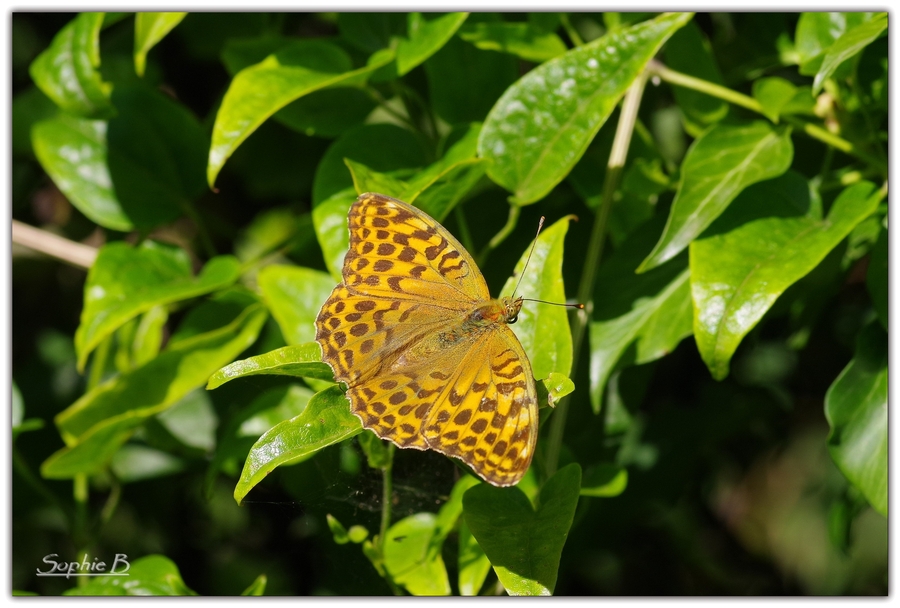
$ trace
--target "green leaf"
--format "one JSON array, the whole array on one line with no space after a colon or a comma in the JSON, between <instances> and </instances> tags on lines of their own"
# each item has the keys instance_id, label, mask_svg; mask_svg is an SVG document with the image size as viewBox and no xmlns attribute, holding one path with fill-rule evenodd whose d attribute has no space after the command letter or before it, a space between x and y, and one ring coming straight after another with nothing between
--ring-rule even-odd
<instances>
[{"instance_id":1,"label":"green leaf","mask_svg":"<svg viewBox=\"0 0 900 608\"><path fill-rule=\"evenodd\" d=\"M340 387L334 386L316 394L309 402L302 414L277 425L260 437L251 450L234 491L234 498L239 505L248 492L278 466L293 464L309 459L322 449L356 435L362 431L360 420L350 412L349 403Z\"/></svg>"},{"instance_id":2,"label":"green leaf","mask_svg":"<svg viewBox=\"0 0 900 608\"><path fill-rule=\"evenodd\" d=\"M164 327L168 319L168 312L164 306L156 306L141 315L130 346L132 367L140 367L158 355L162 344Z\"/></svg>"},{"instance_id":3,"label":"green leaf","mask_svg":"<svg viewBox=\"0 0 900 608\"><path fill-rule=\"evenodd\" d=\"M554 372L568 376L571 371L572 359L572 344L566 307L526 301L516 321L511 327L529 356L534 376L537 380L547 378ZM531 246L526 249L516 266L513 275L507 281L501 291L501 297L511 296L518 283L518 295L550 302L565 303L565 292L562 275L562 264L565 237L571 217L564 217L541 232L538 238L528 268L524 268Z\"/></svg>"},{"instance_id":4,"label":"green leaf","mask_svg":"<svg viewBox=\"0 0 900 608\"><path fill-rule=\"evenodd\" d=\"M845 31L827 50L813 82L813 95L817 95L821 90L826 79L830 78L842 63L859 53L867 46L880 37L888 26L887 13L878 13L870 20Z\"/></svg>"},{"instance_id":5,"label":"green leaf","mask_svg":"<svg viewBox=\"0 0 900 608\"><path fill-rule=\"evenodd\" d=\"M802 12L796 27L794 44L797 62L800 67L799 72L803 75L814 75L820 66L825 52L847 29L871 19L872 13L811 12Z\"/></svg>"},{"instance_id":6,"label":"green leaf","mask_svg":"<svg viewBox=\"0 0 900 608\"><path fill-rule=\"evenodd\" d=\"M405 518L390 527L384 540L384 564L394 582L406 588L412 595L423 596L448 596L451 591L448 575L440 551L442 543L434 543L438 516L432 513L422 512Z\"/></svg>"},{"instance_id":7,"label":"green leaf","mask_svg":"<svg viewBox=\"0 0 900 608\"><path fill-rule=\"evenodd\" d=\"M556 34L551 32L541 32L529 23L519 22L483 22L464 25L460 30L459 37L473 44L479 49L491 51L497 51L512 54L526 60L539 63L564 54L567 50L566 46Z\"/></svg>"},{"instance_id":8,"label":"green leaf","mask_svg":"<svg viewBox=\"0 0 900 608\"><path fill-rule=\"evenodd\" d=\"M875 211L880 199L872 183L861 182L844 190L834 203L825 221L802 214L804 203L783 203L784 198L764 187L748 195L742 204L710 230L713 234L692 243L690 248L691 290L694 307L694 333L701 356L715 378L721 380L727 376L731 357L742 339L759 321L785 289L811 271L857 224Z\"/></svg>"},{"instance_id":9,"label":"green leaf","mask_svg":"<svg viewBox=\"0 0 900 608\"><path fill-rule=\"evenodd\" d=\"M180 215L185 204L204 190L203 167L208 140L196 120L184 107L158 92L141 85L118 87L112 96L119 113L108 122L87 120L64 114L37 123L32 129L32 141L35 153L41 165L71 202L90 219L109 229L127 231L136 228L151 228L172 221Z\"/></svg>"},{"instance_id":10,"label":"green leaf","mask_svg":"<svg viewBox=\"0 0 900 608\"><path fill-rule=\"evenodd\" d=\"M581 483L580 495L594 497L614 497L619 495L627 488L628 476L627 469L609 464L601 464L590 467L586 470Z\"/></svg>"},{"instance_id":11,"label":"green leaf","mask_svg":"<svg viewBox=\"0 0 900 608\"><path fill-rule=\"evenodd\" d=\"M128 565L126 556L122 561L109 563L107 572L127 573L127 576L99 576L89 578L86 584L66 590L63 594L69 596L192 596L197 594L186 586L175 563L162 555L150 555L138 559Z\"/></svg>"},{"instance_id":12,"label":"green leaf","mask_svg":"<svg viewBox=\"0 0 900 608\"><path fill-rule=\"evenodd\" d=\"M462 511L463 496L467 490L479 483L473 476L465 475L455 484L449 499L441 508L436 516L430 513L421 513L408 517L393 525L387 533L384 546L384 562L388 572L396 583L403 585L412 595L450 595L450 587L446 569L441 554L442 545L448 534L454 527Z\"/></svg>"},{"instance_id":13,"label":"green leaf","mask_svg":"<svg viewBox=\"0 0 900 608\"><path fill-rule=\"evenodd\" d=\"M386 469L390 467L393 459L393 454L388 443L382 440L372 431L365 431L358 436L358 441L367 458L368 467L376 469Z\"/></svg>"},{"instance_id":14,"label":"green leaf","mask_svg":"<svg viewBox=\"0 0 900 608\"><path fill-rule=\"evenodd\" d=\"M111 243L101 249L88 274L84 294L84 306L75 339L79 370L84 369L89 354L104 339L129 320L156 307L203 295L231 285L238 279L240 270L238 261L230 256L221 256L211 259L196 278L190 275L190 259L184 250L151 241L146 241L136 248L122 242Z\"/></svg>"},{"instance_id":15,"label":"green leaf","mask_svg":"<svg viewBox=\"0 0 900 608\"><path fill-rule=\"evenodd\" d=\"M414 174L408 179L404 181L385 173L376 172L362 164L346 159L345 162L351 173L357 193L376 192L397 198L420 208L440 222L445 218L456 204L471 190L484 174L485 166L484 160L475 158L477 141L480 125L472 124L465 133L447 152L440 160Z\"/></svg>"},{"instance_id":16,"label":"green leaf","mask_svg":"<svg viewBox=\"0 0 900 608\"><path fill-rule=\"evenodd\" d=\"M855 356L828 390L825 400L825 414L831 428L828 441L831 457L848 480L861 491L873 508L886 517L888 513L888 335L877 325L873 323L865 327L860 335Z\"/></svg>"},{"instance_id":17,"label":"green leaf","mask_svg":"<svg viewBox=\"0 0 900 608\"><path fill-rule=\"evenodd\" d=\"M312 197L314 208L341 191L353 186L352 176L345 163L346 157L376 171L385 172L417 167L427 164L428 154L422 143L412 132L392 124L372 124L359 127L346 132L329 147L317 166L314 180ZM346 213L343 221L346 229Z\"/></svg>"},{"instance_id":18,"label":"green leaf","mask_svg":"<svg viewBox=\"0 0 900 608\"><path fill-rule=\"evenodd\" d=\"M539 505L535 511L524 493L516 487L502 488L481 484L467 491L463 499L465 520L475 538L488 557L498 577L510 595L551 595L555 587L562 550L572 524L580 490L581 468L574 463L562 468L543 485L539 497Z\"/></svg>"},{"instance_id":19,"label":"green leaf","mask_svg":"<svg viewBox=\"0 0 900 608\"><path fill-rule=\"evenodd\" d=\"M262 596L265 594L265 590L267 583L267 576L264 574L260 574L241 594L241 596Z\"/></svg>"},{"instance_id":20,"label":"green leaf","mask_svg":"<svg viewBox=\"0 0 900 608\"><path fill-rule=\"evenodd\" d=\"M152 13L139 13L135 14L134 56L135 70L139 76L143 76L145 71L147 53L184 19L186 12L154 12Z\"/></svg>"},{"instance_id":21,"label":"green leaf","mask_svg":"<svg viewBox=\"0 0 900 608\"><path fill-rule=\"evenodd\" d=\"M691 19L690 13L664 15L629 28L616 30L599 39L538 66L510 87L493 107L484 124L478 146L479 155L492 161L487 173L495 182L513 193L511 200L515 205L525 205L543 198L568 174L612 112L620 99L669 36Z\"/></svg>"},{"instance_id":22,"label":"green leaf","mask_svg":"<svg viewBox=\"0 0 900 608\"><path fill-rule=\"evenodd\" d=\"M459 572L458 581L460 596L474 596L478 595L491 568L491 564L463 519L460 523L458 536L459 540L458 568Z\"/></svg>"},{"instance_id":23,"label":"green leaf","mask_svg":"<svg viewBox=\"0 0 900 608\"><path fill-rule=\"evenodd\" d=\"M352 187L340 191L313 208L312 215L317 238L327 267L333 279L338 282L342 282L342 270L344 258L349 246L349 238L348 215L350 207L357 197L356 190Z\"/></svg>"},{"instance_id":24,"label":"green leaf","mask_svg":"<svg viewBox=\"0 0 900 608\"><path fill-rule=\"evenodd\" d=\"M212 186L221 168L237 147L269 117L289 103L311 92L333 86L355 84L364 81L372 72L393 60L393 52L386 51L370 57L368 65L351 71L350 57L339 47L321 40L299 40L267 57L261 62L243 70L234 77L218 111L213 131L207 170L207 182Z\"/></svg>"},{"instance_id":25,"label":"green leaf","mask_svg":"<svg viewBox=\"0 0 900 608\"><path fill-rule=\"evenodd\" d=\"M468 16L468 13L450 13L434 18L428 19L421 13L416 12L408 14L407 36L400 39L396 49L396 71L398 76L403 76L432 56L436 52L453 36Z\"/></svg>"},{"instance_id":26,"label":"green leaf","mask_svg":"<svg viewBox=\"0 0 900 608\"><path fill-rule=\"evenodd\" d=\"M518 77L518 60L513 56L490 51L483 51L455 36L439 51L425 62L425 70L428 76L429 98L436 114L450 124L462 124L483 120L495 102ZM468 66L478 66L478 70L473 70Z\"/></svg>"},{"instance_id":27,"label":"green leaf","mask_svg":"<svg viewBox=\"0 0 900 608\"><path fill-rule=\"evenodd\" d=\"M798 89L789 81L779 77L771 77L769 78L761 78L753 82L753 97L761 104L764 114L774 122L778 122L782 109L796 96Z\"/></svg>"},{"instance_id":28,"label":"green leaf","mask_svg":"<svg viewBox=\"0 0 900 608\"><path fill-rule=\"evenodd\" d=\"M283 265L270 265L260 270L257 280L267 305L278 323L286 342L291 346L315 341L315 320L321 306L331 293L335 286L335 282L329 274L307 268Z\"/></svg>"},{"instance_id":29,"label":"green leaf","mask_svg":"<svg viewBox=\"0 0 900 608\"><path fill-rule=\"evenodd\" d=\"M652 247L660 222L652 221L637 230L619 247L601 267L596 278L593 319L590 325L590 389L591 403L595 414L600 412L607 381L615 368L633 363L642 364L665 356L692 332L692 310L686 255L681 255L661 266L639 275L634 271Z\"/></svg>"},{"instance_id":30,"label":"green leaf","mask_svg":"<svg viewBox=\"0 0 900 608\"><path fill-rule=\"evenodd\" d=\"M113 108L109 98L112 90L112 84L103 82L99 71L100 59L99 35L104 19L104 12L86 12L80 14L59 31L48 48L41 53L30 65L30 74L37 86L62 109L74 115L89 117L105 117L112 114Z\"/></svg>"},{"instance_id":31,"label":"green leaf","mask_svg":"<svg viewBox=\"0 0 900 608\"><path fill-rule=\"evenodd\" d=\"M347 544L349 541L347 530L337 519L330 514L326 514L326 520L333 537L335 543L340 545Z\"/></svg>"},{"instance_id":32,"label":"green leaf","mask_svg":"<svg viewBox=\"0 0 900 608\"><path fill-rule=\"evenodd\" d=\"M182 338L176 333L163 353L141 367L113 378L91 390L56 417L56 423L67 446L49 457L42 465L42 474L48 478L67 478L99 471L138 427L150 417L165 411L193 390L203 385L215 369L232 360L255 341L267 317L264 307L245 292L232 291L224 293L196 308L182 323L196 327L183 329ZM201 321L218 324L209 328L201 328Z\"/></svg>"},{"instance_id":33,"label":"green leaf","mask_svg":"<svg viewBox=\"0 0 900 608\"><path fill-rule=\"evenodd\" d=\"M789 168L793 158L793 150L789 129L775 129L765 122L757 121L743 126L721 125L714 126L694 142L688 151L681 168L682 178L663 233L654 249L636 271L644 272L674 257L704 231L728 206L743 189L754 183L779 176Z\"/></svg>"},{"instance_id":34,"label":"green leaf","mask_svg":"<svg viewBox=\"0 0 900 608\"><path fill-rule=\"evenodd\" d=\"M867 287L880 322L886 331L888 327L888 230L885 228L880 231L877 242L871 251L866 281Z\"/></svg>"},{"instance_id":35,"label":"green leaf","mask_svg":"<svg viewBox=\"0 0 900 608\"><path fill-rule=\"evenodd\" d=\"M352 542L356 544L363 543L367 539L369 534L368 530L364 527L360 525L353 525L348 531L348 539Z\"/></svg>"},{"instance_id":36,"label":"green leaf","mask_svg":"<svg viewBox=\"0 0 900 608\"><path fill-rule=\"evenodd\" d=\"M227 382L238 378L256 375L281 375L297 377L308 377L332 381L334 377L333 372L329 366L321 361L321 348L316 341L304 344L284 347L264 354L233 362L212 374L209 378L206 388L210 390L217 388Z\"/></svg>"},{"instance_id":37,"label":"green leaf","mask_svg":"<svg viewBox=\"0 0 900 608\"><path fill-rule=\"evenodd\" d=\"M568 376L559 373L553 372L547 378L542 381L548 393L548 406L553 407L561 399L574 391L575 387L574 383Z\"/></svg>"},{"instance_id":38,"label":"green leaf","mask_svg":"<svg viewBox=\"0 0 900 608\"><path fill-rule=\"evenodd\" d=\"M699 27L692 20L673 34L667 43L664 52L667 67L680 72L720 85L725 84L709 44ZM725 101L688 88L673 86L672 90L677 104L682 113L688 132L696 136L705 128L720 121L728 114L729 106Z\"/></svg>"}]
</instances>

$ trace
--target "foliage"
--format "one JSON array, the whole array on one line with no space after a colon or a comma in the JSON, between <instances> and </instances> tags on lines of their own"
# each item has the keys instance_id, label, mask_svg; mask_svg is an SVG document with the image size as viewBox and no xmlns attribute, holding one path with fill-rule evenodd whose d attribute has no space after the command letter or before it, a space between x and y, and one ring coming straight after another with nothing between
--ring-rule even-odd
<instances>
[{"instance_id":1,"label":"foliage","mask_svg":"<svg viewBox=\"0 0 900 608\"><path fill-rule=\"evenodd\" d=\"M13 218L100 248L88 273L13 249L14 587L24 592L85 595L358 594L885 594L887 589L887 17L885 13L720 14L566 13L78 14L13 15ZM494 293L586 305L583 312L526 303L514 328L532 362L542 404L540 438L531 470L515 488L494 488L472 477L459 462L433 453L395 449L361 427L314 341L314 319L337 281L348 245L347 210L358 194L368 190L403 199L439 219L472 252ZM130 555L131 578L34 579L44 551L89 560L100 551ZM539 216L550 219L525 267Z\"/></svg>"}]
</instances>

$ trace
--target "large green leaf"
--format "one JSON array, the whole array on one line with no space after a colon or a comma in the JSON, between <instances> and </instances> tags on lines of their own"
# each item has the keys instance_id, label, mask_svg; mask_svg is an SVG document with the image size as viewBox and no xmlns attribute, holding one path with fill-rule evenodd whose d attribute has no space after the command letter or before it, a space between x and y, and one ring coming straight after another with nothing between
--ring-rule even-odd
<instances>
[{"instance_id":1,"label":"large green leaf","mask_svg":"<svg viewBox=\"0 0 900 608\"><path fill-rule=\"evenodd\" d=\"M564 54L567 50L565 43L553 32L541 32L530 23L522 22L483 22L466 24L460 29L459 36L464 40L483 50L498 51L512 54L529 61L542 62Z\"/></svg>"},{"instance_id":2,"label":"large green leaf","mask_svg":"<svg viewBox=\"0 0 900 608\"><path fill-rule=\"evenodd\" d=\"M500 580L510 595L552 595L557 580L560 557L573 521L580 490L581 470L578 464L573 463L562 468L544 484L540 492L538 505L536 510L524 493L516 487L502 488L481 484L467 491L463 498L465 520L472 533L489 559Z\"/></svg>"},{"instance_id":3,"label":"large green leaf","mask_svg":"<svg viewBox=\"0 0 900 608\"><path fill-rule=\"evenodd\" d=\"M517 322L511 326L529 357L535 379L548 378L551 373L570 375L572 362L572 342L568 319L568 310L564 307L526 301L519 313ZM558 303L565 303L565 292L562 275L564 242L571 217L564 217L540 233L527 269L525 263L531 250L530 246L524 251L511 276L506 282L500 293L501 297L510 297L518 285L516 295Z\"/></svg>"},{"instance_id":4,"label":"large green leaf","mask_svg":"<svg viewBox=\"0 0 900 608\"><path fill-rule=\"evenodd\" d=\"M835 41L848 30L869 20L873 17L873 13L855 12L803 12L800 16L796 27L794 44L800 75L815 75L821 65L825 53Z\"/></svg>"},{"instance_id":5,"label":"large green leaf","mask_svg":"<svg viewBox=\"0 0 900 608\"><path fill-rule=\"evenodd\" d=\"M782 174L789 168L793 158L793 150L789 129L774 128L767 122L758 121L745 125L717 125L709 130L692 144L681 167L682 178L663 233L653 250L639 267L637 272L644 272L672 258L684 249L710 225L747 186Z\"/></svg>"},{"instance_id":6,"label":"large green leaf","mask_svg":"<svg viewBox=\"0 0 900 608\"><path fill-rule=\"evenodd\" d=\"M435 53L448 41L467 18L469 13L449 13L431 18L426 18L423 13L415 13L408 14L407 31L407 36L400 38L396 50L396 71L398 76L403 76L422 63Z\"/></svg>"},{"instance_id":7,"label":"large green leaf","mask_svg":"<svg viewBox=\"0 0 900 608\"><path fill-rule=\"evenodd\" d=\"M280 265L270 265L260 270L257 280L265 300L278 324L287 343L293 345L311 342L315 339L315 320L321 306L331 293L335 286L333 278L327 273L303 267Z\"/></svg>"},{"instance_id":8,"label":"large green leaf","mask_svg":"<svg viewBox=\"0 0 900 608\"><path fill-rule=\"evenodd\" d=\"M42 465L41 472L47 478L70 478L80 474L92 474L102 469L131 434L150 417L165 411L193 390L203 385L212 373L227 362L232 360L255 341L267 317L266 309L248 293L236 290L224 293L196 308L187 316L164 352L141 367L115 377L91 390L56 417L56 423L67 446L52 455Z\"/></svg>"},{"instance_id":9,"label":"large green leaf","mask_svg":"<svg viewBox=\"0 0 900 608\"><path fill-rule=\"evenodd\" d=\"M311 399L302 413L298 416L280 423L261 436L251 449L234 492L235 501L240 504L248 492L278 466L298 463L311 457L324 448L354 436L362 431L361 421L350 412L349 403L341 388L335 386L318 393Z\"/></svg>"},{"instance_id":10,"label":"large green leaf","mask_svg":"<svg viewBox=\"0 0 900 608\"><path fill-rule=\"evenodd\" d=\"M136 228L151 228L171 221L179 216L187 202L203 191L203 169L208 140L197 120L182 106L159 92L140 85L130 86L117 86L113 96L118 114L108 122L78 118L64 113L35 124L32 131L32 143L39 162L72 204L93 221L109 229L127 231Z\"/></svg>"},{"instance_id":11,"label":"large green leaf","mask_svg":"<svg viewBox=\"0 0 900 608\"><path fill-rule=\"evenodd\" d=\"M349 56L339 46L320 40L298 40L256 64L241 71L233 79L218 111L212 137L207 170L207 181L212 186L221 168L237 147L270 116L291 102L311 92L333 86L361 83L374 71L390 62L395 54L388 50L372 56L366 66L352 71Z\"/></svg>"},{"instance_id":12,"label":"large green leaf","mask_svg":"<svg viewBox=\"0 0 900 608\"><path fill-rule=\"evenodd\" d=\"M870 182L861 182L844 190L834 203L825 220L798 213L798 203L785 200L784 189L760 188L754 196L748 195L740 206L710 230L713 234L692 243L690 248L691 290L694 307L694 332L700 353L715 378L721 379L727 376L731 357L742 339L759 321L785 289L811 271L860 222L876 210L879 198Z\"/></svg>"},{"instance_id":13,"label":"large green leaf","mask_svg":"<svg viewBox=\"0 0 900 608\"><path fill-rule=\"evenodd\" d=\"M89 272L84 291L84 306L75 338L79 369L83 369L89 354L104 339L126 322L155 307L203 295L230 285L239 277L239 263L231 256L220 256L209 261L196 278L191 275L189 257L184 250L151 241L146 241L136 248L120 241L102 247Z\"/></svg>"},{"instance_id":14,"label":"large green leaf","mask_svg":"<svg viewBox=\"0 0 900 608\"><path fill-rule=\"evenodd\" d=\"M853 27L845 32L830 46L825 54L820 67L815 77L813 85L813 95L817 95L821 90L825 82L843 62L859 53L867 46L882 35L888 26L887 13L878 13L871 20Z\"/></svg>"},{"instance_id":15,"label":"large green leaf","mask_svg":"<svg viewBox=\"0 0 900 608\"><path fill-rule=\"evenodd\" d=\"M127 557L119 562L114 561L108 564L108 573L128 573L124 576L97 576L89 578L86 584L65 591L63 595L72 596L191 596L197 594L186 586L175 563L161 555L148 555L128 564Z\"/></svg>"},{"instance_id":16,"label":"large green leaf","mask_svg":"<svg viewBox=\"0 0 900 608\"><path fill-rule=\"evenodd\" d=\"M563 180L584 153L594 136L610 115L621 98L669 36L691 19L690 13L664 15L629 28L618 29L584 46L572 50L535 68L510 87L493 107L484 124L479 142L479 155L492 161L487 173L495 182L512 192L512 204L525 205L541 199Z\"/></svg>"},{"instance_id":17,"label":"large green leaf","mask_svg":"<svg viewBox=\"0 0 900 608\"><path fill-rule=\"evenodd\" d=\"M135 70L139 76L143 76L145 71L147 53L184 19L186 12L143 12L135 14L134 56Z\"/></svg>"},{"instance_id":18,"label":"large green leaf","mask_svg":"<svg viewBox=\"0 0 900 608\"><path fill-rule=\"evenodd\" d=\"M41 53L31 64L30 73L37 86L61 108L72 114L88 117L107 117L113 112L109 97L112 90L112 84L103 82L99 71L100 59L99 34L103 24L105 12L86 12L80 14L59 31L48 48Z\"/></svg>"},{"instance_id":19,"label":"large green leaf","mask_svg":"<svg viewBox=\"0 0 900 608\"><path fill-rule=\"evenodd\" d=\"M831 427L828 443L831 456L848 480L861 491L872 506L884 516L888 517L888 336L876 323L865 327L860 335L855 356L829 389L825 399L825 414Z\"/></svg>"},{"instance_id":20,"label":"large green leaf","mask_svg":"<svg viewBox=\"0 0 900 608\"><path fill-rule=\"evenodd\" d=\"M624 241L601 267L596 278L593 319L589 327L591 357L590 362L590 389L591 403L595 413L599 413L607 381L615 368L634 363L640 364L655 360L671 352L692 330L692 313L686 255L681 255L645 273L636 274L635 270L652 246L662 222L653 220L640 228Z\"/></svg>"},{"instance_id":21,"label":"large green leaf","mask_svg":"<svg viewBox=\"0 0 900 608\"><path fill-rule=\"evenodd\" d=\"M212 390L231 380L254 375L282 375L295 377L314 378L322 380L333 380L334 374L329 366L321 361L321 348L317 342L311 342L305 344L283 347L270 352L231 363L210 376L207 385L207 389Z\"/></svg>"}]
</instances>

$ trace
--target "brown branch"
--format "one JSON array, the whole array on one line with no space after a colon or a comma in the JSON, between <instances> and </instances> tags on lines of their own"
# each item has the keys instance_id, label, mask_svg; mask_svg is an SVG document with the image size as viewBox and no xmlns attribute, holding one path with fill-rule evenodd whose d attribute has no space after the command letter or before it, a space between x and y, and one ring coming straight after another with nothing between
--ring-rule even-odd
<instances>
[{"instance_id":1,"label":"brown branch","mask_svg":"<svg viewBox=\"0 0 900 608\"><path fill-rule=\"evenodd\" d=\"M93 247L72 241L49 232L29 225L16 220L12 220L12 242L56 258L77 267L90 268L97 255L97 249Z\"/></svg>"}]
</instances>

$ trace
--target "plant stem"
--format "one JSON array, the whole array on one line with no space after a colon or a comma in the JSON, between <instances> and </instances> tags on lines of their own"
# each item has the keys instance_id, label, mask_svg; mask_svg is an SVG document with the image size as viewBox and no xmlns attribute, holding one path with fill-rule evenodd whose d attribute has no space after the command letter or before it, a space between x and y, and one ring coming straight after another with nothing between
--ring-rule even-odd
<instances>
[{"instance_id":1,"label":"plant stem","mask_svg":"<svg viewBox=\"0 0 900 608\"><path fill-rule=\"evenodd\" d=\"M571 23L567 13L560 13L560 20L568 36L575 47L579 47L585 45L584 41Z\"/></svg>"},{"instance_id":2,"label":"plant stem","mask_svg":"<svg viewBox=\"0 0 900 608\"><path fill-rule=\"evenodd\" d=\"M620 182L648 73L644 72L632 84L624 98L618 124L609 159L599 208L596 214L577 296L579 302L585 304L585 309L576 313L573 326L573 356L572 369L577 370L580 353L588 321L592 313L594 285L605 242L609 215L613 204L613 196ZM558 404L551 419L550 435L546 453L545 470L548 478L552 476L557 469L567 415L569 396L565 396Z\"/></svg>"},{"instance_id":3,"label":"plant stem","mask_svg":"<svg viewBox=\"0 0 900 608\"><path fill-rule=\"evenodd\" d=\"M383 549L386 535L391 523L392 489L392 466L395 447L394 443L389 443L388 448L390 456L388 464L382 470L383 487L382 502L382 513L379 537L379 551L383 559Z\"/></svg>"},{"instance_id":4,"label":"plant stem","mask_svg":"<svg viewBox=\"0 0 900 608\"><path fill-rule=\"evenodd\" d=\"M77 267L90 268L97 256L97 249L93 247L76 242L13 219L11 223L12 231L12 242L56 258Z\"/></svg>"}]
</instances>

